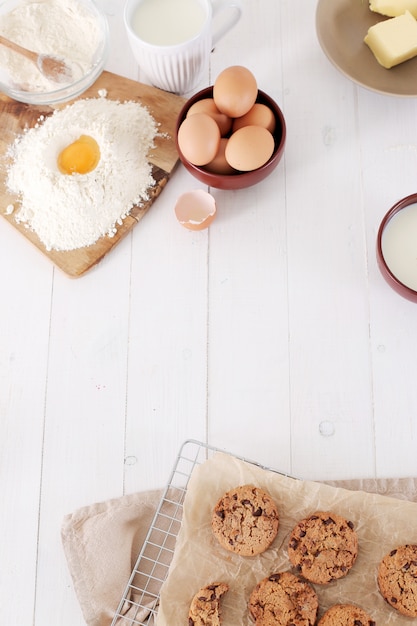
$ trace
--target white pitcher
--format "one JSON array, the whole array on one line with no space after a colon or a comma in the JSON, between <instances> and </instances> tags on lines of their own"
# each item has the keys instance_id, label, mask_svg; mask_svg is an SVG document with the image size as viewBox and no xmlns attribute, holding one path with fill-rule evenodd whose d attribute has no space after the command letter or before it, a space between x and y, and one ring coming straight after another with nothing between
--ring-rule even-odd
<instances>
[{"instance_id":1,"label":"white pitcher","mask_svg":"<svg viewBox=\"0 0 417 626\"><path fill-rule=\"evenodd\" d=\"M124 11L124 20L129 42L134 56L140 67L145 73L151 84L164 90L179 94L190 92L200 81L208 68L210 52L217 43L240 19L242 10L239 0L218 0L214 4L209 0L127 0ZM213 20L221 13L225 15L221 27L214 31Z\"/></svg>"}]
</instances>

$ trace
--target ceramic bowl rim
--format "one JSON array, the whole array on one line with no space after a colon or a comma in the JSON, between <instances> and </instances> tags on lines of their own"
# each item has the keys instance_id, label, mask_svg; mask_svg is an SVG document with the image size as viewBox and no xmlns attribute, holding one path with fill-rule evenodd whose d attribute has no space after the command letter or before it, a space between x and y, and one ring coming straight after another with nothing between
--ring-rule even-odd
<instances>
[{"instance_id":1,"label":"ceramic bowl rim","mask_svg":"<svg viewBox=\"0 0 417 626\"><path fill-rule=\"evenodd\" d=\"M401 282L390 269L384 257L382 247L382 241L384 230L391 219L399 212L406 207L412 204L417 204L417 193L413 193L403 198L396 202L387 212L384 216L380 224L378 229L376 249L378 266L387 283L400 295L409 300L417 303L417 290L415 290Z\"/></svg>"}]
</instances>

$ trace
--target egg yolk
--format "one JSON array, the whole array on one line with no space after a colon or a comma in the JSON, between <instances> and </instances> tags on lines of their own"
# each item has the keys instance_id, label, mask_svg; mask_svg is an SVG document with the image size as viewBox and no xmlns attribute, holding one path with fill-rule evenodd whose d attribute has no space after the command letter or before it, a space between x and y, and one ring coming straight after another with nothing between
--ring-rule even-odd
<instances>
[{"instance_id":1,"label":"egg yolk","mask_svg":"<svg viewBox=\"0 0 417 626\"><path fill-rule=\"evenodd\" d=\"M58 156L57 165L62 174L71 174L75 173L82 174L86 174L95 169L99 162L100 158L100 149L95 139L87 135L81 135L78 139L63 149Z\"/></svg>"}]
</instances>

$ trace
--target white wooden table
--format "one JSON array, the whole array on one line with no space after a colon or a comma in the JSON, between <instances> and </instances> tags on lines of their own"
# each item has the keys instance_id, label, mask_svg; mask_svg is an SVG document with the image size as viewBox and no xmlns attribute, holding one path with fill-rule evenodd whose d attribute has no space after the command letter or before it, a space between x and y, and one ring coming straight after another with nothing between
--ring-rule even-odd
<instances>
[{"instance_id":1,"label":"white wooden table","mask_svg":"<svg viewBox=\"0 0 417 626\"><path fill-rule=\"evenodd\" d=\"M243 0L244 15L238 26L215 48L203 87L211 84L220 71L231 64L245 65L255 73L259 86L279 103L287 120L286 156L271 177L259 185L237 192L211 190L218 204L218 216L209 230L193 233L179 226L172 209L181 192L201 186L181 165L155 204L133 232L93 270L78 280L66 277L2 219L0 226L1 301L0 314L0 624L6 626L80 626L84 623L68 572L59 534L63 516L84 505L164 485L183 440L194 438L304 479L407 476L417 474L416 306L389 289L376 266L375 243L380 220L394 202L417 190L417 100L380 95L357 86L334 69L319 47L315 30L315 0L300 3L289 0ZM144 82L127 46L122 19L123 0L99 0L108 15L111 32L111 53L106 69Z\"/></svg>"}]
</instances>

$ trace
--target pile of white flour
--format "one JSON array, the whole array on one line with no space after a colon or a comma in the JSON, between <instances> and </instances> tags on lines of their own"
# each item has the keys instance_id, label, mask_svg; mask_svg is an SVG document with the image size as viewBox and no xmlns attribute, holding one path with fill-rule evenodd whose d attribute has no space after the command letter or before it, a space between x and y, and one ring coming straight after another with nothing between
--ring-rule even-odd
<instances>
[{"instance_id":1,"label":"pile of white flour","mask_svg":"<svg viewBox=\"0 0 417 626\"><path fill-rule=\"evenodd\" d=\"M7 186L10 192L19 198L20 207L16 212L16 220L24 223L37 234L47 250L72 250L91 245L104 235L112 236L132 207L147 199L149 188L155 184L147 157L158 131L156 122L145 107L136 102L120 102L102 98L81 99L46 118L17 138L8 153ZM99 145L101 157L97 167L87 174L62 174L57 167L57 157L62 150L82 135L88 135L94 138Z\"/></svg>"},{"instance_id":2,"label":"pile of white flour","mask_svg":"<svg viewBox=\"0 0 417 626\"><path fill-rule=\"evenodd\" d=\"M97 18L77 0L25 0L8 13L0 16L0 34L20 45L38 53L46 53L65 60L72 70L75 79L80 79L90 70L94 63L94 55L102 38ZM6 82L26 90L40 92L48 91L56 88L56 83L51 82L41 74L36 65L19 54L8 49L4 46L0 46L0 77Z\"/></svg>"}]
</instances>

